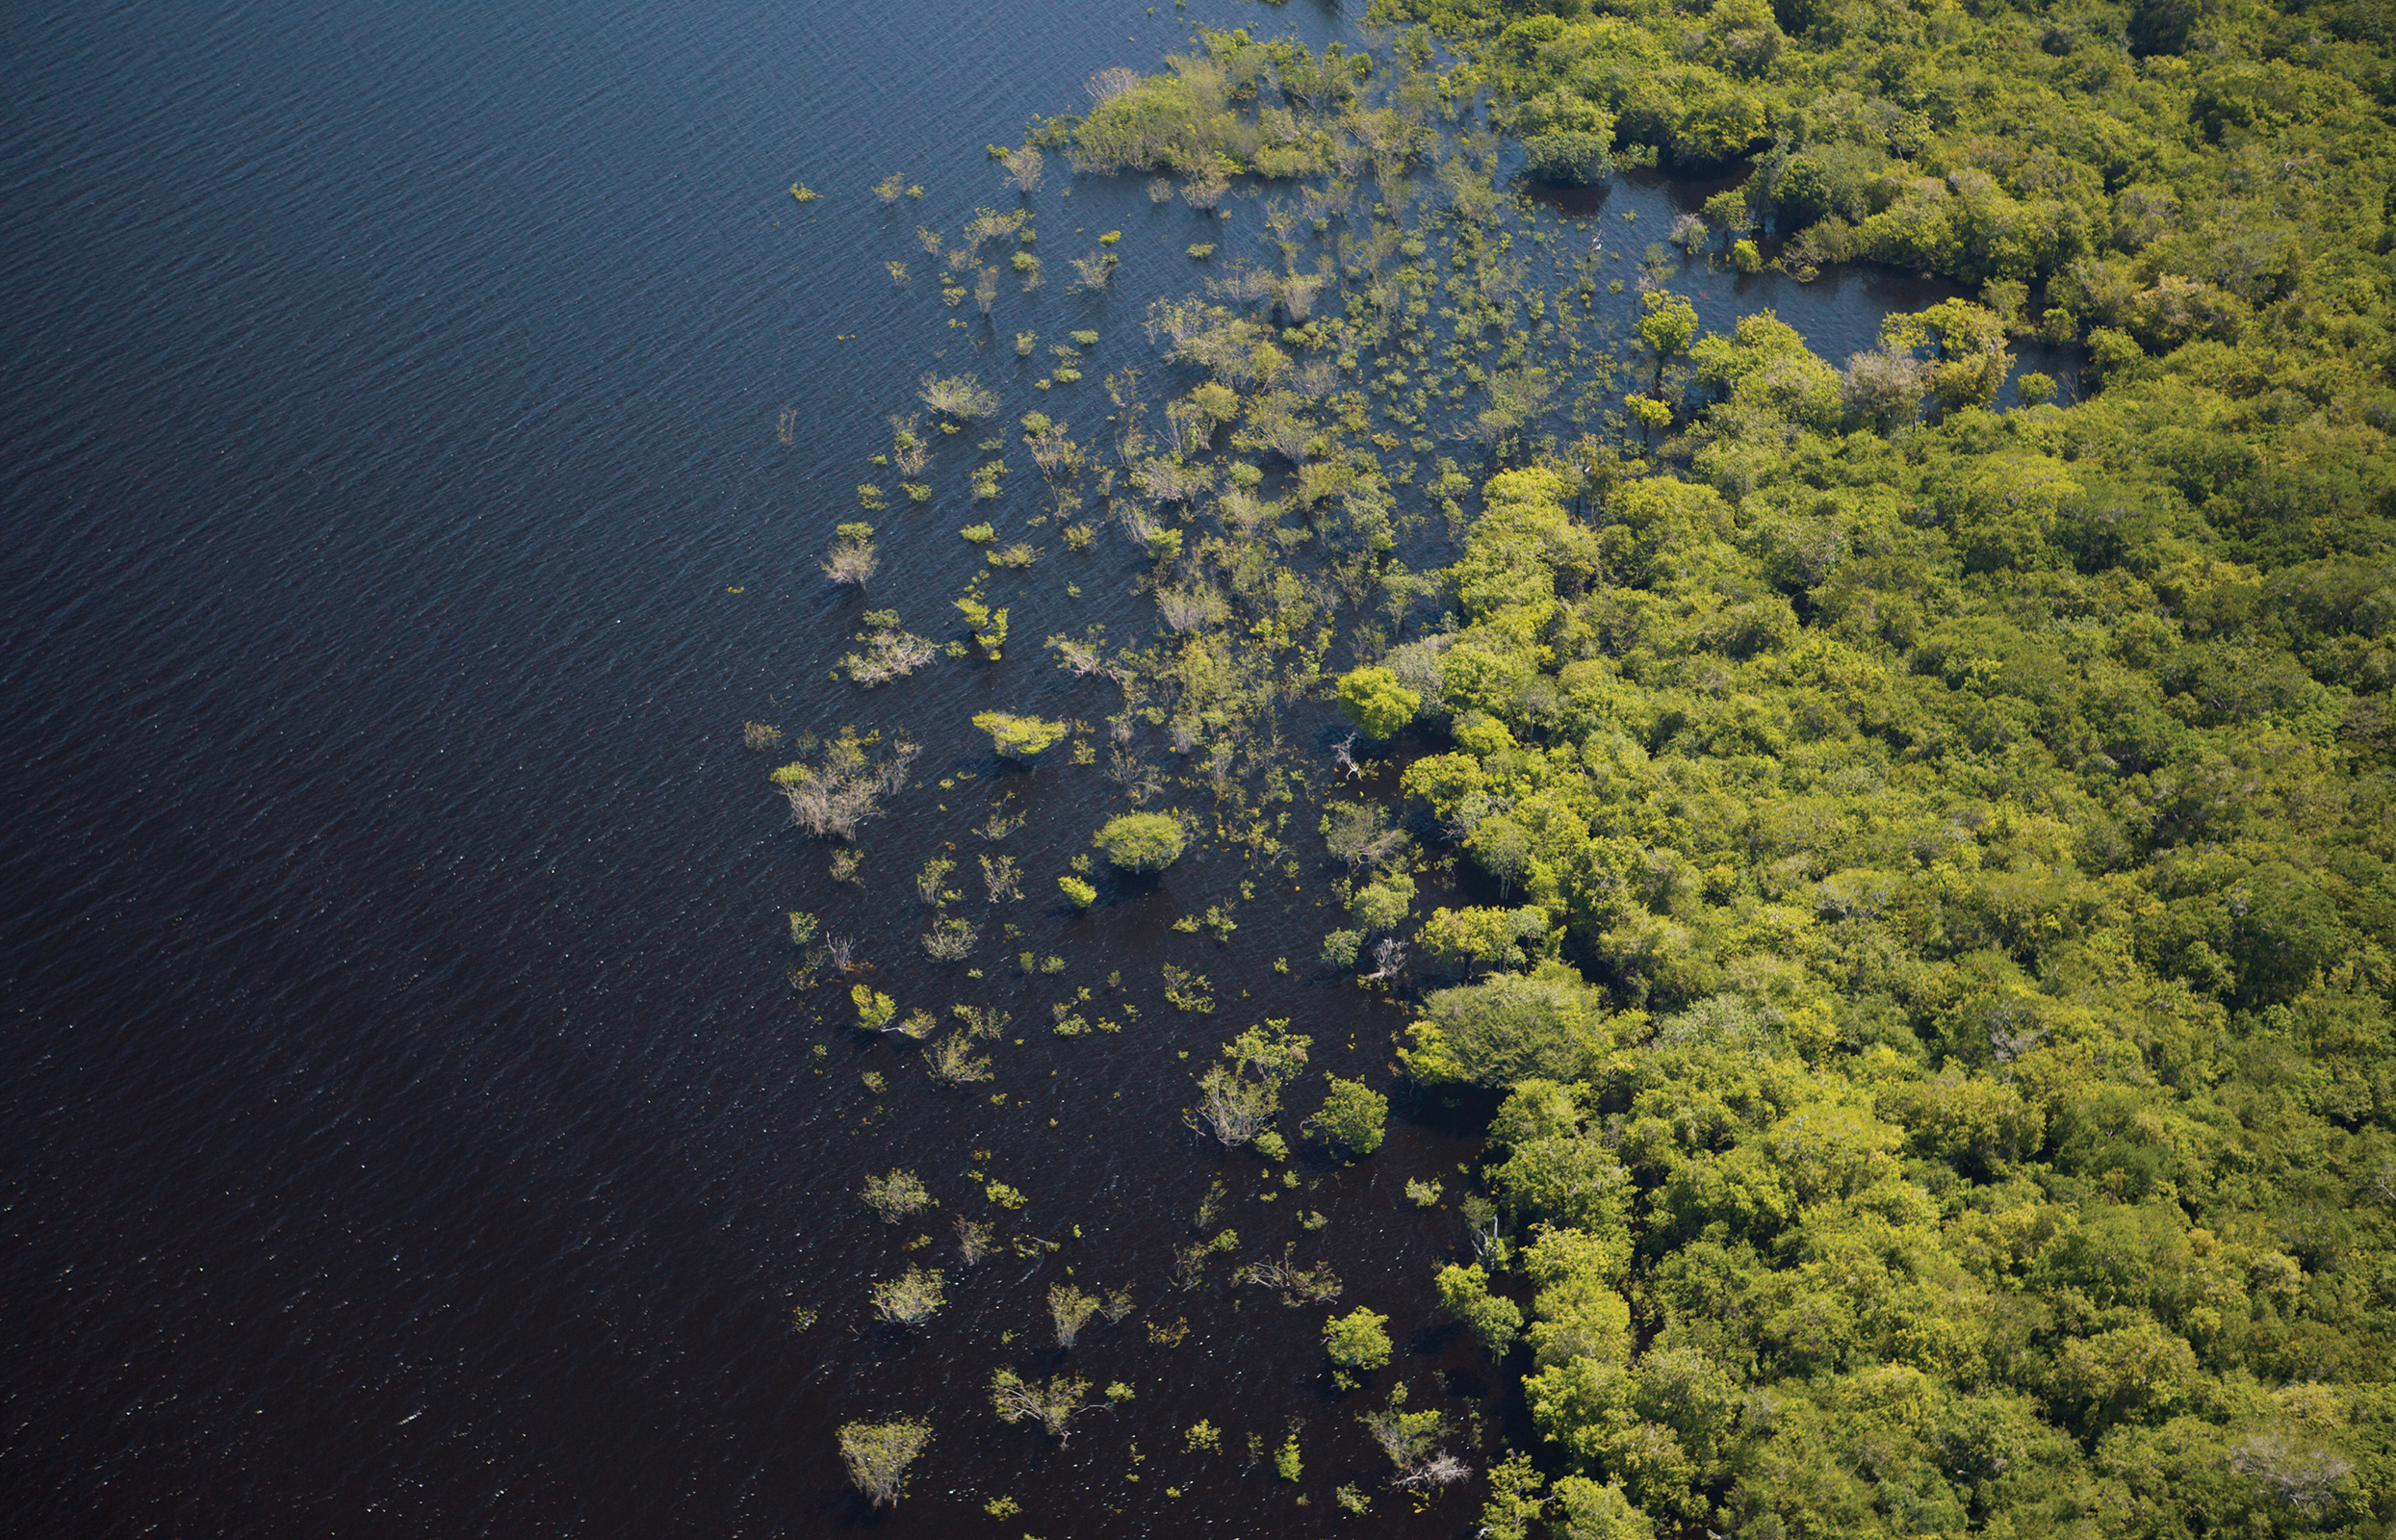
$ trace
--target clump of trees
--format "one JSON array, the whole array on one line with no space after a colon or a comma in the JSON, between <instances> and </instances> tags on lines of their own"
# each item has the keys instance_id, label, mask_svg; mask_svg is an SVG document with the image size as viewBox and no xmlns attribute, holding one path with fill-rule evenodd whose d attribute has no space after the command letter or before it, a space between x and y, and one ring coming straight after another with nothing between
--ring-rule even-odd
<instances>
[{"instance_id":1,"label":"clump of trees","mask_svg":"<svg viewBox=\"0 0 2396 1540\"><path fill-rule=\"evenodd\" d=\"M1106 772L1137 808L1163 788L1152 726L1235 847L1281 855L1254 786L1285 750L1276 702L1328 702L1371 735L1419 734L1402 822L1352 802L1325 814L1347 913L1325 957L1396 983L1410 944L1447 971L1414 1005L1404 1065L1428 1095L1496 1107L1483 1168L1457 1198L1474 1255L1438 1275L1442 1303L1517 1378L1551 1480L1520 1459L1493 1469L1486 1533L1914 1533L2127 1527L2141 1534L2361 1531L2388 1509L2385 1268L2396 933L2391 931L2390 423L2383 64L2357 12L2132 5L2115 37L2085 18L1988 9L1886 21L1866 42L1842 13L1718 0L1699 27L1437 0L1387 0L1467 55L1467 75L1436 80L1426 35L1395 46L1385 98L1324 84L1321 62L1214 36L1159 80L1107 76L1084 120L1043 128L1042 148L1174 174L1193 207L1214 208L1238 174L1311 176L1259 209L1283 260L1150 308L1149 340L1180 370L1169 405L1126 373L1109 378L1111 447L1024 421L1061 519L1099 498L1158 603L1157 638L1107 654L1095 631L1059 659L1125 700ZM1753 168L1641 265L1621 357L1596 337L1610 253L1563 253L1491 183L1495 140L1456 134L1435 179L1410 176L1445 87L1487 88L1542 177L1585 181L1616 164ZM1888 322L1875 348L1835 365L1769 312L1728 321L1668 292L1679 263L1758 267L1769 249L1791 270L1859 256L1946 273L1974 292ZM1268 1152L1287 1078L1235 1053L1201 1072L1197 1127ZM1439 1418L1393 1399L1370 1424L1404 1485L1460 1479ZM2030 337L2086 346L2073 399L2026 375L2000 413L2014 349ZM1497 896L1415 910L1416 882L1449 860L1477 867ZM1186 831L1122 840L1135 871L1178 858ZM961 604L993 660L1006 629L974 589ZM952 303L1004 218L970 227ZM1176 968L1168 998L1203 1012L1212 992ZM1229 1231L1176 1257L1191 1287ZM1056 1388L1016 1380L1018 1421ZM1360 669L1325 672L1335 632Z\"/></svg>"}]
</instances>

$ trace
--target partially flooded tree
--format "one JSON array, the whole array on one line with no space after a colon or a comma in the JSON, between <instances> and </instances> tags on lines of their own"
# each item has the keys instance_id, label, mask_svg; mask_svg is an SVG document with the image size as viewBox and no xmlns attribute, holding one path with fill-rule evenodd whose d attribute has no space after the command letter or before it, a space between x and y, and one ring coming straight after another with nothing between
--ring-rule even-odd
<instances>
[{"instance_id":1,"label":"partially flooded tree","mask_svg":"<svg viewBox=\"0 0 2396 1540\"><path fill-rule=\"evenodd\" d=\"M1451 1265L1443 1269L1435 1280L1443 1307L1471 1328L1495 1358L1503 1358L1520 1333L1523 1320L1519 1305L1488 1292L1486 1271L1478 1264L1464 1267Z\"/></svg>"},{"instance_id":2,"label":"partially flooded tree","mask_svg":"<svg viewBox=\"0 0 2396 1540\"><path fill-rule=\"evenodd\" d=\"M969 1035L959 1033L943 1039L925 1053L924 1062L928 1074L944 1084L961 1087L992 1079L990 1057L971 1053Z\"/></svg>"},{"instance_id":3,"label":"partially flooded tree","mask_svg":"<svg viewBox=\"0 0 2396 1540\"><path fill-rule=\"evenodd\" d=\"M1018 864L1015 857L983 854L978 857L990 902L1020 901L1021 896Z\"/></svg>"},{"instance_id":4,"label":"partially flooded tree","mask_svg":"<svg viewBox=\"0 0 2396 1540\"><path fill-rule=\"evenodd\" d=\"M975 1266L992 1251L994 1242L994 1229L990 1223L960 1217L955 1222L955 1230L959 1244L961 1260L967 1267Z\"/></svg>"},{"instance_id":5,"label":"partially flooded tree","mask_svg":"<svg viewBox=\"0 0 2396 1540\"><path fill-rule=\"evenodd\" d=\"M1403 1488L1448 1485L1472 1474L1462 1461L1436 1447L1451 1431L1443 1416L1435 1410L1405 1413L1406 1388L1403 1382L1393 1388L1388 1407L1358 1417L1360 1422L1399 1471L1394 1483Z\"/></svg>"},{"instance_id":6,"label":"partially flooded tree","mask_svg":"<svg viewBox=\"0 0 2396 1540\"><path fill-rule=\"evenodd\" d=\"M1241 1274L1248 1282L1278 1292L1283 1305L1294 1306L1309 1302L1327 1302L1342 1294L1344 1285L1326 1261L1305 1269L1296 1264L1294 1257L1295 1243L1288 1243L1279 1258L1264 1258L1245 1268Z\"/></svg>"},{"instance_id":7,"label":"partially flooded tree","mask_svg":"<svg viewBox=\"0 0 2396 1540\"><path fill-rule=\"evenodd\" d=\"M1352 872L1366 867L1379 867L1396 860L1406 852L1411 840L1404 832L1392 827L1390 811L1378 803L1336 803L1327 808L1319 826L1329 854L1346 864Z\"/></svg>"},{"instance_id":8,"label":"partially flooded tree","mask_svg":"<svg viewBox=\"0 0 2396 1540\"><path fill-rule=\"evenodd\" d=\"M919 1325L944 1305L944 1278L940 1271L911 1266L901 1277L873 1284L868 1294L876 1313L887 1323L911 1327Z\"/></svg>"},{"instance_id":9,"label":"partially flooded tree","mask_svg":"<svg viewBox=\"0 0 2396 1540\"><path fill-rule=\"evenodd\" d=\"M1042 186L1044 169L1044 158L1038 147L1027 144L1021 147L1005 151L999 157L1007 181L1022 195L1028 196Z\"/></svg>"},{"instance_id":10,"label":"partially flooded tree","mask_svg":"<svg viewBox=\"0 0 2396 1540\"><path fill-rule=\"evenodd\" d=\"M1841 378L1841 398L1846 411L1884 435L1915 421L1919 411L1921 398L1927 387L1930 367L1902 346L1885 346L1878 350L1851 355Z\"/></svg>"},{"instance_id":11,"label":"partially flooded tree","mask_svg":"<svg viewBox=\"0 0 2396 1540\"><path fill-rule=\"evenodd\" d=\"M902 477L912 480L918 478L929 465L929 446L918 430L919 418L913 413L903 417L892 415L889 420L893 433L892 464Z\"/></svg>"},{"instance_id":12,"label":"partially flooded tree","mask_svg":"<svg viewBox=\"0 0 2396 1540\"><path fill-rule=\"evenodd\" d=\"M1692 304L1686 297L1657 290L1641 295L1642 313L1636 327L1641 344L1656 356L1654 383L1661 383L1664 364L1671 358L1687 352L1698 330L1698 317Z\"/></svg>"},{"instance_id":13,"label":"partially flooded tree","mask_svg":"<svg viewBox=\"0 0 2396 1540\"><path fill-rule=\"evenodd\" d=\"M995 751L1005 757L1021 761L1032 760L1066 735L1070 729L1068 723L990 710L972 717L973 726L991 735Z\"/></svg>"},{"instance_id":14,"label":"partially flooded tree","mask_svg":"<svg viewBox=\"0 0 2396 1540\"><path fill-rule=\"evenodd\" d=\"M955 419L967 420L989 417L997 411L1000 403L996 393L981 385L973 374L968 373L943 378L926 374L921 380L917 398L935 414Z\"/></svg>"},{"instance_id":15,"label":"partially flooded tree","mask_svg":"<svg viewBox=\"0 0 2396 1540\"><path fill-rule=\"evenodd\" d=\"M1310 1038L1289 1034L1287 1019L1276 1019L1250 1027L1222 1050L1225 1062L1210 1065L1198 1078L1198 1103L1183 1115L1188 1127L1210 1135L1229 1148L1251 1143L1267 1131L1279 1111L1279 1092L1304 1066Z\"/></svg>"},{"instance_id":16,"label":"partially flooded tree","mask_svg":"<svg viewBox=\"0 0 2396 1540\"><path fill-rule=\"evenodd\" d=\"M1161 871L1177 860L1186 846L1186 835L1179 818L1170 813L1132 813L1112 818L1094 835L1094 843L1104 851L1111 864L1123 870L1139 873Z\"/></svg>"},{"instance_id":17,"label":"partially flooded tree","mask_svg":"<svg viewBox=\"0 0 2396 1540\"><path fill-rule=\"evenodd\" d=\"M1926 371L1928 391L1944 412L1994 403L2015 360L2006 345L2004 323L1995 312L1963 299L1949 299L1912 316L1893 316L1884 321L1881 331L1884 347L1893 353L1927 346L1934 352Z\"/></svg>"},{"instance_id":18,"label":"partially flooded tree","mask_svg":"<svg viewBox=\"0 0 2396 1540\"><path fill-rule=\"evenodd\" d=\"M930 1423L920 1419L901 1419L879 1424L860 1422L844 1424L837 1431L839 1450L854 1484L877 1505L894 1505L902 1494L906 1473L934 1438Z\"/></svg>"},{"instance_id":19,"label":"partially flooded tree","mask_svg":"<svg viewBox=\"0 0 2396 1540\"><path fill-rule=\"evenodd\" d=\"M1387 1366L1393 1349L1386 1328L1389 1317L1360 1306L1344 1317L1327 1318L1324 1329L1327 1353L1334 1367L1334 1380L1340 1389L1353 1389L1360 1383L1360 1375Z\"/></svg>"},{"instance_id":20,"label":"partially flooded tree","mask_svg":"<svg viewBox=\"0 0 2396 1540\"><path fill-rule=\"evenodd\" d=\"M908 676L928 663L937 655L938 648L931 640L902 630L896 610L875 610L864 615L866 629L856 636L863 649L843 655L839 665L853 682L867 688Z\"/></svg>"},{"instance_id":21,"label":"partially flooded tree","mask_svg":"<svg viewBox=\"0 0 2396 1540\"><path fill-rule=\"evenodd\" d=\"M861 592L878 567L877 550L873 540L874 528L869 523L845 523L837 526L834 543L827 550L820 568L835 584L856 584Z\"/></svg>"},{"instance_id":22,"label":"partially flooded tree","mask_svg":"<svg viewBox=\"0 0 2396 1540\"><path fill-rule=\"evenodd\" d=\"M1047 1301L1059 1348L1069 1349L1074 1347L1081 1329L1100 1308L1101 1300L1069 1283L1051 1285Z\"/></svg>"},{"instance_id":23,"label":"partially flooded tree","mask_svg":"<svg viewBox=\"0 0 2396 1540\"><path fill-rule=\"evenodd\" d=\"M927 955L939 962L957 962L969 955L978 939L978 928L969 920L957 916L942 917L921 939L921 944Z\"/></svg>"},{"instance_id":24,"label":"partially flooded tree","mask_svg":"<svg viewBox=\"0 0 2396 1540\"><path fill-rule=\"evenodd\" d=\"M1343 1080L1335 1076L1327 1076L1330 1086L1322 1109L1305 1124L1308 1131L1327 1142L1357 1156L1372 1154L1383 1142L1387 1113L1387 1099L1359 1081Z\"/></svg>"},{"instance_id":25,"label":"partially flooded tree","mask_svg":"<svg viewBox=\"0 0 2396 1540\"><path fill-rule=\"evenodd\" d=\"M1043 1383L1022 1377L1003 1367L994 1372L991 1386L994 1410L1003 1421L1011 1424L1032 1420L1062 1443L1068 1441L1070 1421L1093 1404L1084 1400L1090 1382L1071 1375L1057 1375Z\"/></svg>"},{"instance_id":26,"label":"partially flooded tree","mask_svg":"<svg viewBox=\"0 0 2396 1540\"><path fill-rule=\"evenodd\" d=\"M821 744L819 757L812 762L805 757L775 770L770 779L789 803L794 822L812 835L853 839L859 824L881 813L883 799L899 788L920 750L917 745L894 736L878 759L873 753L881 741L878 733L862 734L847 727L837 736Z\"/></svg>"},{"instance_id":27,"label":"partially flooded tree","mask_svg":"<svg viewBox=\"0 0 2396 1540\"><path fill-rule=\"evenodd\" d=\"M886 1175L867 1177L861 1191L861 1198L889 1223L896 1223L900 1219L919 1212L930 1204L930 1195L924 1184L911 1172L894 1168Z\"/></svg>"}]
</instances>

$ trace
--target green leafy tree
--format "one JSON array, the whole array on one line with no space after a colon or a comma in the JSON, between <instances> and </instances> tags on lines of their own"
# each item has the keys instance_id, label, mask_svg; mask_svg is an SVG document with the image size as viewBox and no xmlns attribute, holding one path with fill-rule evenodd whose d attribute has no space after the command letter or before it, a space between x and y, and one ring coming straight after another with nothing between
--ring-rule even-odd
<instances>
[{"instance_id":1,"label":"green leafy tree","mask_svg":"<svg viewBox=\"0 0 2396 1540\"><path fill-rule=\"evenodd\" d=\"M1929 346L1936 352L1927 376L1930 394L1943 409L1951 412L1967 406L1985 406L1994 403L2015 360L2007 346L2002 321L1986 307L1951 298L1916 315L1892 317L1882 324L1883 345L1910 348Z\"/></svg>"},{"instance_id":2,"label":"green leafy tree","mask_svg":"<svg viewBox=\"0 0 2396 1540\"><path fill-rule=\"evenodd\" d=\"M1520 1335L1523 1320L1520 1308L1510 1300L1488 1293L1486 1271L1477 1264L1469 1266L1449 1265L1437 1276L1436 1283L1442 1306L1470 1327L1493 1355L1502 1358Z\"/></svg>"},{"instance_id":3,"label":"green leafy tree","mask_svg":"<svg viewBox=\"0 0 2396 1540\"><path fill-rule=\"evenodd\" d=\"M1412 720L1421 704L1421 696L1401 684L1395 675L1385 668L1367 666L1350 672L1340 680L1339 694L1342 706L1351 720L1369 736L1379 741L1392 738Z\"/></svg>"},{"instance_id":4,"label":"green leafy tree","mask_svg":"<svg viewBox=\"0 0 2396 1540\"><path fill-rule=\"evenodd\" d=\"M1360 1381L1359 1375L1386 1367L1392 1354L1392 1345L1386 1331L1388 1317L1360 1306L1344 1317L1328 1318L1325 1326L1326 1348L1334 1369L1334 1382L1342 1389L1353 1389Z\"/></svg>"},{"instance_id":5,"label":"green leafy tree","mask_svg":"<svg viewBox=\"0 0 2396 1540\"><path fill-rule=\"evenodd\" d=\"M1386 1097L1369 1089L1363 1082L1327 1076L1329 1085L1323 1107L1308 1122L1308 1129L1324 1141L1358 1156L1371 1155L1383 1142L1388 1105Z\"/></svg>"},{"instance_id":6,"label":"green leafy tree","mask_svg":"<svg viewBox=\"0 0 2396 1540\"><path fill-rule=\"evenodd\" d=\"M1002 757L1021 760L1033 759L1067 734L1070 726L1064 722L990 711L977 714L972 720L974 727L990 734L996 750Z\"/></svg>"},{"instance_id":7,"label":"green leafy tree","mask_svg":"<svg viewBox=\"0 0 2396 1540\"><path fill-rule=\"evenodd\" d=\"M1138 873L1160 872L1179 858L1186 846L1186 836L1179 819L1167 813L1131 813L1111 818L1094 836L1094 843L1103 850L1110 863L1123 870Z\"/></svg>"},{"instance_id":8,"label":"green leafy tree","mask_svg":"<svg viewBox=\"0 0 2396 1540\"><path fill-rule=\"evenodd\" d=\"M1636 326L1641 343L1656 358L1655 381L1660 384L1666 361L1687 351L1697 335L1699 322L1693 304L1688 298L1662 291L1653 291L1641 295L1642 312Z\"/></svg>"}]
</instances>

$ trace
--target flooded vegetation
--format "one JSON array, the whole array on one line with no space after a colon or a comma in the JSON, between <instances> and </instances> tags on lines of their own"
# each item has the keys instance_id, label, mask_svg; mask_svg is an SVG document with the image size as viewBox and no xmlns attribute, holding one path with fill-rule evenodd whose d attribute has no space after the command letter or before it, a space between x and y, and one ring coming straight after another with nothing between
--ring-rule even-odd
<instances>
[{"instance_id":1,"label":"flooded vegetation","mask_svg":"<svg viewBox=\"0 0 2396 1540\"><path fill-rule=\"evenodd\" d=\"M1842 13L1504 13L1400 1L1367 49L1204 30L1158 74L1112 68L994 162L1022 204L919 244L950 254L952 309L985 245L1014 241L1018 299L1043 282L1029 245L1114 177L1183 211L1148 238L1187 260L1098 371L1081 365L1131 323L1119 298L1044 354L986 266L959 337L1008 381L926 373L917 398L950 443L898 430L911 497L984 513L947 664L1057 714L975 713L988 743L907 796L1025 795L1016 854L976 853L985 898L951 915L955 839L922 868L926 955L955 965L994 929L1005 945L961 977L914 977L969 1026L1003 1001L1027 1024L923 1050L931 1080L1060 1112L970 1155L1042 1183L997 1318L1051 1322L948 1339L942 1357L989 1367L992 1408L1065 1446L1085 1412L1130 1470L1010 1480L987 1509L1062 1533L1177 1525L1175 1503L1279 1531L1288 1504L1483 1536L1857 1533L2102 1527L2113 1505L2331 1529L2378 1512L2377 1413L2380 1112L2367 1091L2331 1106L2285 1078L2298 1062L2364 1087L2387 1051L2388 666L2381 631L2391 569L2378 321L2334 321L2319 284L2223 268L2227 204L2258 134L2147 128L2193 159L2153 181L1977 137L2055 83L2044 64L1983 75L1979 105L1927 115L1805 75L1869 45L1919 69L2027 24L1928 16L1885 37ZM1884 318L1867 347L1829 359L1770 308L1699 310L1688 279L1774 269L1805 282L1864 257L1977 286ZM1106 1341L1107 1399L1059 1364L1103 1307L1075 1270L1149 1272L1170 1253L1172 1289L1105 1296L1147 1339ZM2162 122L2191 68L2134 41L2069 81ZM1733 177L1662 230L1606 218L1605 187L1637 167ZM1259 1345L1316 1369L1234 1392L1187 1361ZM2274 195L2311 219L2376 185L2326 162ZM1140 1202L1074 1156L1074 1134L1144 1150ZM941 1275L909 1267L875 1308L918 1325L942 1302ZM979 1444L970 1396L925 1386L900 1404ZM863 586L873 530L841 524L825 572ZM865 1127L929 1131L867 1068ZM824 1048L842 1040L839 981L808 975ZM2016 346L2088 363L2071 401ZM1106 292L1120 232L1107 231L1071 288ZM943 1201L1026 1201L978 1168ZM886 1037L897 1005L859 984L858 1025ZM1108 585L1145 603L1095 625L1075 612ZM1314 1322L1259 1328L1247 1313L1275 1300ZM1220 1421L1246 1433L1248 1466L1224 1469ZM979 1495L992 1465L967 1457L950 1478ZM1004 653L1010 619L1046 643Z\"/></svg>"},{"instance_id":2,"label":"flooded vegetation","mask_svg":"<svg viewBox=\"0 0 2396 1540\"><path fill-rule=\"evenodd\" d=\"M8 1252L16 1330L0 1506L12 1533L1409 1536L2377 1535L2389 1519L2391 547L2387 37L2370 6L1449 3L851 8L296 9L271 1L190 14L60 10L21 21L14 221L9 637Z\"/></svg>"}]
</instances>

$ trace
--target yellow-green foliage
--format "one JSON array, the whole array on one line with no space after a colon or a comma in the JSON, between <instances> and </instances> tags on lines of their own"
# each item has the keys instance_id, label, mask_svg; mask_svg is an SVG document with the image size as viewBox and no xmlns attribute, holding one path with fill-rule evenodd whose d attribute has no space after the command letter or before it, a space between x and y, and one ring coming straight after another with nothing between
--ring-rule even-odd
<instances>
[{"instance_id":1,"label":"yellow-green foliage","mask_svg":"<svg viewBox=\"0 0 2396 1540\"><path fill-rule=\"evenodd\" d=\"M1688 466L1617 478L1570 518L1560 468L1502 472L1446 580L1465 620L1437 671L1452 748L1410 764L1403 782L1542 923L1508 943L1506 908L1438 909L1419 939L1458 972L1500 971L1426 996L1405 1057L1418 1079L1513 1090L1491 1130L1490 1194L1530 1236L1530 1412L1574 1473L1556 1497L1637 1529L1768 1515L1786 1532L1897 1533L2002 1516L2019 1528L2055 1528L2132 1489L2161 1511L2347 1525L2396 1489L2396 1462L2378 1452L2396 1319L2373 1282L2396 1234L2378 1184L2396 1110L2396 820L2389 507L2396 491L2379 387L2357 364L2197 340L2120 374L2092 402L1996 416L1962 403L1896 439L1844 429L1834 373L1768 316L1688 349L1718 394L1692 432ZM1893 325L1988 387L1986 313L1952 305ZM1440 1280L1450 1307L1496 1348L1512 1329L1500 1296L1458 1267ZM2253 403L2287 390L2284 418Z\"/></svg>"}]
</instances>

